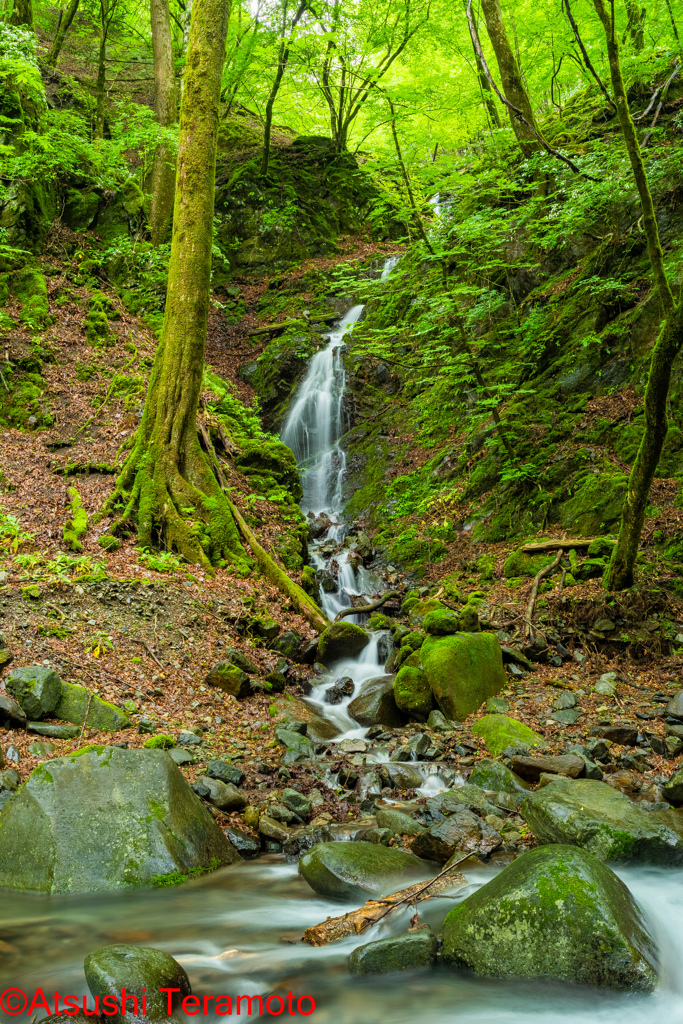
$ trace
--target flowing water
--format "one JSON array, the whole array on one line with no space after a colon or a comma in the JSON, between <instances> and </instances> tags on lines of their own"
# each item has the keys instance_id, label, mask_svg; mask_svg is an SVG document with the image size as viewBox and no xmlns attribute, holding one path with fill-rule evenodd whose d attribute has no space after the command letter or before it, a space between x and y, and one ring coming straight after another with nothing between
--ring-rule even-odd
<instances>
[{"instance_id":1,"label":"flowing water","mask_svg":"<svg viewBox=\"0 0 683 1024\"><path fill-rule=\"evenodd\" d=\"M270 856L229 868L178 888L85 897L45 897L0 893L0 997L10 986L31 993L37 988L82 996L87 992L82 966L84 955L98 946L121 941L167 950L185 966L197 996L253 996L274 993L313 997L316 1009L310 1018L320 1024L408 1024L418 1020L433 1024L624 1024L683 1024L683 872L640 868L619 872L647 913L662 949L662 981L654 996L635 996L541 982L525 983L480 979L442 967L390 976L351 977L345 964L351 949L374 938L406 930L411 910L400 910L367 934L317 949L296 942L305 928L351 907L328 902L316 895L283 858ZM303 468L304 512L330 517L326 535L311 547L315 565L326 570L336 561L337 587L324 595L324 609L330 617L351 603L351 596L381 591L382 581L364 569L354 570L342 545L348 530L341 518L345 455L340 443L344 430L344 391L346 383L341 347L363 310L356 305L330 333L325 347L313 358L282 435ZM338 725L340 739L366 734L348 715L348 699L338 706L325 703L325 691L335 677L351 676L356 692L365 680L383 673L381 638L377 633L358 659L340 662L308 698ZM438 929L452 904L491 878L495 868L483 866L466 874L470 885L454 897L421 904L420 917ZM432 765L422 765L425 794L437 793L445 784ZM237 1012L233 1002L232 1018L256 1019L257 1001ZM26 1014L12 1015L0 1011L0 1021L28 1023ZM378 747L368 759L384 760L387 754ZM382 276L387 277L396 261L388 261ZM301 1010L310 1010L310 1003L303 999Z\"/></svg>"}]
</instances>

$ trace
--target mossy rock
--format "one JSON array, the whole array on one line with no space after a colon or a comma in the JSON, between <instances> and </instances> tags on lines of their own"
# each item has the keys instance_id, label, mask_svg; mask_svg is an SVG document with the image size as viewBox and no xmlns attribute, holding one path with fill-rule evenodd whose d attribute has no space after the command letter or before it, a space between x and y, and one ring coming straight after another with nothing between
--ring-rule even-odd
<instances>
[{"instance_id":1,"label":"mossy rock","mask_svg":"<svg viewBox=\"0 0 683 1024\"><path fill-rule=\"evenodd\" d=\"M428 634L438 636L451 635L458 632L461 627L461 620L459 615L447 609L435 609L427 614L424 618L422 625L424 631Z\"/></svg>"},{"instance_id":2,"label":"mossy rock","mask_svg":"<svg viewBox=\"0 0 683 1024\"><path fill-rule=\"evenodd\" d=\"M215 664L204 679L205 685L217 688L239 700L252 694L252 686L248 675L237 665L228 661Z\"/></svg>"},{"instance_id":3,"label":"mossy rock","mask_svg":"<svg viewBox=\"0 0 683 1024\"><path fill-rule=\"evenodd\" d=\"M412 630L406 634L401 638L400 645L402 651L407 648L413 651L419 650L423 645L425 638L425 632L421 630Z\"/></svg>"},{"instance_id":4,"label":"mossy rock","mask_svg":"<svg viewBox=\"0 0 683 1024\"><path fill-rule=\"evenodd\" d=\"M85 723L86 727L107 732L114 732L130 727L132 724L129 718L116 706L91 693L82 686L62 681L60 698L53 712L55 718L81 726Z\"/></svg>"},{"instance_id":5,"label":"mossy rock","mask_svg":"<svg viewBox=\"0 0 683 1024\"><path fill-rule=\"evenodd\" d=\"M6 689L15 699L30 720L38 720L51 713L55 708L60 700L62 689L62 682L55 671L44 666L29 666L14 669L6 680Z\"/></svg>"},{"instance_id":6,"label":"mossy rock","mask_svg":"<svg viewBox=\"0 0 683 1024\"><path fill-rule=\"evenodd\" d=\"M265 490L281 485L287 489L295 501L299 501L303 495L295 458L290 449L279 441L256 440L243 443L240 452L232 458L233 464L249 478L257 480Z\"/></svg>"},{"instance_id":7,"label":"mossy rock","mask_svg":"<svg viewBox=\"0 0 683 1024\"><path fill-rule=\"evenodd\" d=\"M370 636L366 631L356 624L341 621L330 626L320 635L318 650L318 657L321 663L327 666L339 660L356 658L370 641Z\"/></svg>"},{"instance_id":8,"label":"mossy rock","mask_svg":"<svg viewBox=\"0 0 683 1024\"><path fill-rule=\"evenodd\" d=\"M393 689L396 704L401 712L418 721L425 721L434 706L434 701L431 689L424 672L418 667L403 665L399 670L394 680Z\"/></svg>"},{"instance_id":9,"label":"mossy rock","mask_svg":"<svg viewBox=\"0 0 683 1024\"><path fill-rule=\"evenodd\" d=\"M117 944L102 947L87 954L83 966L87 984L92 996L101 998L109 995L120 1003L125 988L127 1013L112 1015L111 1024L132 1024L143 1016L147 1024L179 1024L183 1017L181 1010L183 998L191 993L190 981L183 967L169 953L150 947ZM132 1012L133 1003L131 996L137 1000L140 1008L144 997L146 1010L144 1014L137 1015ZM168 1000L170 994L171 1012L168 1012Z\"/></svg>"},{"instance_id":10,"label":"mossy rock","mask_svg":"<svg viewBox=\"0 0 683 1024\"><path fill-rule=\"evenodd\" d=\"M97 193L86 189L79 189L71 188L66 191L64 205L60 219L68 227L75 231L86 231L93 223L97 215L101 199Z\"/></svg>"},{"instance_id":11,"label":"mossy rock","mask_svg":"<svg viewBox=\"0 0 683 1024\"><path fill-rule=\"evenodd\" d=\"M601 536L594 539L588 548L587 553L589 558L602 559L606 559L610 557L617 541L614 538Z\"/></svg>"},{"instance_id":12,"label":"mossy rock","mask_svg":"<svg viewBox=\"0 0 683 1024\"><path fill-rule=\"evenodd\" d=\"M509 555L504 562L503 573L508 580L535 576L541 568L551 563L556 556L555 552L532 555L523 552L520 547Z\"/></svg>"},{"instance_id":13,"label":"mossy rock","mask_svg":"<svg viewBox=\"0 0 683 1024\"><path fill-rule=\"evenodd\" d=\"M364 900L368 895L375 896L393 891L392 886L397 888L428 873L431 865L410 853L376 844L361 842L331 842L317 844L299 860L299 872L315 892L329 899L340 900Z\"/></svg>"},{"instance_id":14,"label":"mossy rock","mask_svg":"<svg viewBox=\"0 0 683 1024\"><path fill-rule=\"evenodd\" d=\"M530 786L517 775L499 761L485 758L477 763L470 776L469 783L489 792L502 792L521 797L530 790Z\"/></svg>"},{"instance_id":15,"label":"mossy rock","mask_svg":"<svg viewBox=\"0 0 683 1024\"><path fill-rule=\"evenodd\" d=\"M97 544L106 551L116 551L120 546L120 541L116 536L106 534L99 536Z\"/></svg>"},{"instance_id":16,"label":"mossy rock","mask_svg":"<svg viewBox=\"0 0 683 1024\"><path fill-rule=\"evenodd\" d=\"M146 739L143 745L145 748L154 749L162 749L167 750L172 748L175 746L175 742L172 736L165 734L155 734Z\"/></svg>"},{"instance_id":17,"label":"mossy rock","mask_svg":"<svg viewBox=\"0 0 683 1024\"><path fill-rule=\"evenodd\" d=\"M414 627L422 627L426 616L433 612L437 612L447 614L452 614L450 610L438 600L433 598L421 600L414 600L409 599L404 602L402 606L402 612L408 615L410 624Z\"/></svg>"},{"instance_id":18,"label":"mossy rock","mask_svg":"<svg viewBox=\"0 0 683 1024\"><path fill-rule=\"evenodd\" d=\"M427 926L399 936L392 936L374 941L356 948L349 957L349 973L361 975L392 973L430 966L436 962L438 945L437 938Z\"/></svg>"},{"instance_id":19,"label":"mossy rock","mask_svg":"<svg viewBox=\"0 0 683 1024\"><path fill-rule=\"evenodd\" d=\"M545 740L522 722L501 714L489 714L472 725L472 734L483 739L489 751L495 755L501 753L508 747L545 747Z\"/></svg>"},{"instance_id":20,"label":"mossy rock","mask_svg":"<svg viewBox=\"0 0 683 1024\"><path fill-rule=\"evenodd\" d=\"M589 473L575 486L573 495L559 507L559 519L562 526L581 536L592 536L616 526L620 520L624 501L628 486L628 477L625 473L605 471L598 474Z\"/></svg>"},{"instance_id":21,"label":"mossy rock","mask_svg":"<svg viewBox=\"0 0 683 1024\"><path fill-rule=\"evenodd\" d=\"M498 693L507 683L500 645L496 637L488 633L460 633L448 636L427 637L420 651L420 656L427 680L438 705L447 718L462 721L484 704L487 698Z\"/></svg>"},{"instance_id":22,"label":"mossy rock","mask_svg":"<svg viewBox=\"0 0 683 1024\"><path fill-rule=\"evenodd\" d=\"M570 846L544 846L524 853L494 878L448 913L443 926L443 954L445 963L493 978L550 979L582 985L649 992L657 985L659 959L656 944L646 927L642 911L623 882L593 855Z\"/></svg>"},{"instance_id":23,"label":"mossy rock","mask_svg":"<svg viewBox=\"0 0 683 1024\"><path fill-rule=\"evenodd\" d=\"M38 328L44 325L48 315L49 309L46 278L37 265L28 265L12 275L10 282L10 292L21 304L21 319L29 327L34 326Z\"/></svg>"}]
</instances>

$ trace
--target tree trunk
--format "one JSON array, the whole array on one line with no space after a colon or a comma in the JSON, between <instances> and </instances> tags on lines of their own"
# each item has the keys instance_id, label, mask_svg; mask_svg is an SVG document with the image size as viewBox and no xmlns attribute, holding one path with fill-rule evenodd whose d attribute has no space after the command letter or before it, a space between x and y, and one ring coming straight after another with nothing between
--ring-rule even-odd
<instances>
[{"instance_id":1,"label":"tree trunk","mask_svg":"<svg viewBox=\"0 0 683 1024\"><path fill-rule=\"evenodd\" d=\"M46 59L46 63L52 67L56 67L57 62L65 39L79 6L80 0L70 0L69 4L63 17L60 22L51 47Z\"/></svg>"},{"instance_id":2,"label":"tree trunk","mask_svg":"<svg viewBox=\"0 0 683 1024\"><path fill-rule=\"evenodd\" d=\"M644 48L644 26L646 14L646 7L640 8L634 0L627 0L626 5L628 16L627 34L630 34L631 40L636 50L639 51Z\"/></svg>"},{"instance_id":3,"label":"tree trunk","mask_svg":"<svg viewBox=\"0 0 683 1024\"><path fill-rule=\"evenodd\" d=\"M32 0L14 0L13 10L10 20L10 24L17 26L24 26L32 30L34 29L33 20Z\"/></svg>"},{"instance_id":4,"label":"tree trunk","mask_svg":"<svg viewBox=\"0 0 683 1024\"><path fill-rule=\"evenodd\" d=\"M101 0L101 29L98 59L98 69L96 83L96 107L95 130L94 135L96 139L102 139L104 134L104 116L106 73L106 51L108 24L106 9L103 5L103 0Z\"/></svg>"},{"instance_id":5,"label":"tree trunk","mask_svg":"<svg viewBox=\"0 0 683 1024\"><path fill-rule=\"evenodd\" d=\"M397 157L406 188L416 227L421 238L431 255L435 255L431 244L426 234L424 226L420 212L416 204L407 169L403 157L397 132L395 112L392 100L387 96L387 102L390 108L392 133Z\"/></svg>"},{"instance_id":6,"label":"tree trunk","mask_svg":"<svg viewBox=\"0 0 683 1024\"><path fill-rule=\"evenodd\" d=\"M494 94L486 75L479 55L474 45L474 41L471 39L475 58L482 99L485 108L493 124L497 128L501 128L502 126ZM477 29L476 21L473 11L471 16L475 26L475 32Z\"/></svg>"},{"instance_id":7,"label":"tree trunk","mask_svg":"<svg viewBox=\"0 0 683 1024\"><path fill-rule=\"evenodd\" d=\"M284 74L289 55L289 49L282 41L278 56L278 69L267 101L265 121L263 154L260 174L264 176L268 173L273 109L275 100L277 96Z\"/></svg>"},{"instance_id":8,"label":"tree trunk","mask_svg":"<svg viewBox=\"0 0 683 1024\"><path fill-rule=\"evenodd\" d=\"M634 124L630 112L620 65L618 43L612 17L602 0L592 0L605 32L612 85L621 127L637 187L643 212L642 220L650 262L665 319L653 351L645 394L645 424L642 438L631 473L623 511L619 535L604 581L605 587L610 590L622 590L632 585L634 568L650 489L668 430L666 406L673 362L683 343L683 304L676 305L666 274L653 201Z\"/></svg>"},{"instance_id":9,"label":"tree trunk","mask_svg":"<svg viewBox=\"0 0 683 1024\"><path fill-rule=\"evenodd\" d=\"M177 117L177 103L171 27L168 0L150 0L150 9L154 63L155 91L155 110L157 121L162 128L175 124ZM175 181L175 161L168 146L159 145L154 155L151 178L152 196L149 215L152 245L156 246L165 240L169 230L173 209Z\"/></svg>"},{"instance_id":10,"label":"tree trunk","mask_svg":"<svg viewBox=\"0 0 683 1024\"><path fill-rule=\"evenodd\" d=\"M537 128L532 107L516 60L504 24L499 0L481 0L488 34L496 57L504 93L509 102L521 111L528 125L521 121L512 111L508 110L513 130L524 154L529 156L542 148L540 143L529 126Z\"/></svg>"},{"instance_id":11,"label":"tree trunk","mask_svg":"<svg viewBox=\"0 0 683 1024\"><path fill-rule=\"evenodd\" d=\"M675 37L676 41L679 41L679 35L671 4L670 0L665 0L666 4L674 37Z\"/></svg>"},{"instance_id":12,"label":"tree trunk","mask_svg":"<svg viewBox=\"0 0 683 1024\"><path fill-rule=\"evenodd\" d=\"M162 545L207 568L224 559L245 567L245 558L231 510L197 436L197 409L201 389L208 316L213 228L215 170L221 81L228 21L228 0L194 0L181 109L173 229L164 325L153 368L143 417L132 449L105 510L111 509L118 498L127 502L114 530L135 524L141 546Z\"/></svg>"}]
</instances>

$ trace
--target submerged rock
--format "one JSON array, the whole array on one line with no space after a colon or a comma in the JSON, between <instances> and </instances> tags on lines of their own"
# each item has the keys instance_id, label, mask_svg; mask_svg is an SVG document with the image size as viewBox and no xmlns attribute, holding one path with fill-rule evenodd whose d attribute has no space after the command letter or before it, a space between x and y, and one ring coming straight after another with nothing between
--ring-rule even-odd
<instances>
[{"instance_id":1,"label":"submerged rock","mask_svg":"<svg viewBox=\"0 0 683 1024\"><path fill-rule=\"evenodd\" d=\"M380 676L368 680L361 685L359 694L348 704L348 713L361 725L367 727L375 725L380 725L392 728L400 726L403 722L394 697L392 676Z\"/></svg>"},{"instance_id":2,"label":"submerged rock","mask_svg":"<svg viewBox=\"0 0 683 1024\"><path fill-rule=\"evenodd\" d=\"M550 978L572 983L618 989L652 990L657 983L658 955L655 942L643 923L641 910L624 883L596 857L586 851L563 845L546 846L524 853L488 883L453 909L446 917L443 928L443 957L451 966L468 968L479 974L504 978Z\"/></svg>"},{"instance_id":3,"label":"submerged rock","mask_svg":"<svg viewBox=\"0 0 683 1024\"><path fill-rule=\"evenodd\" d=\"M389 973L428 966L436 962L438 943L436 937L427 926L399 936L393 936L372 942L356 948L349 957L348 966L351 974L370 974Z\"/></svg>"},{"instance_id":4,"label":"submerged rock","mask_svg":"<svg viewBox=\"0 0 683 1024\"><path fill-rule=\"evenodd\" d=\"M183 967L169 954L154 948L119 944L101 947L87 955L84 962L84 970L88 987L94 997L113 996L120 1004L124 987L126 991L126 1013L107 1016L114 1024L134 1024L142 1019L152 1024L168 1020L181 1021L181 1005L183 998L191 993L190 981ZM177 990L171 994L172 1014L168 1014L168 993L158 991L163 988ZM143 993L146 999L146 1009L144 1013L142 1007ZM136 1001L140 1013L134 1013Z\"/></svg>"},{"instance_id":5,"label":"submerged rock","mask_svg":"<svg viewBox=\"0 0 683 1024\"><path fill-rule=\"evenodd\" d=\"M348 622L341 621L330 626L319 637L318 656L321 663L327 666L338 660L356 658L370 641L368 633L359 626Z\"/></svg>"},{"instance_id":6,"label":"submerged rock","mask_svg":"<svg viewBox=\"0 0 683 1024\"><path fill-rule=\"evenodd\" d=\"M585 779L572 780L558 777L535 793L528 795L522 803L521 813L538 839L546 843L565 843L584 848L604 861L626 861L631 860L663 864L683 864L683 813L675 810L647 812L624 795L603 782Z\"/></svg>"},{"instance_id":7,"label":"submerged rock","mask_svg":"<svg viewBox=\"0 0 683 1024\"><path fill-rule=\"evenodd\" d=\"M193 869L207 870L239 860L238 855L168 755L161 750L94 747L72 756L56 758L37 767L17 795L0 811L0 887L51 893L102 891L148 885L168 875L175 880Z\"/></svg>"},{"instance_id":8,"label":"submerged rock","mask_svg":"<svg viewBox=\"0 0 683 1024\"><path fill-rule=\"evenodd\" d=\"M422 645L420 656L426 677L435 699L443 713L449 718L461 721L474 712L490 697L498 693L507 683L500 646L496 637L488 633L460 633L447 636L428 636Z\"/></svg>"},{"instance_id":9,"label":"submerged rock","mask_svg":"<svg viewBox=\"0 0 683 1024\"><path fill-rule=\"evenodd\" d=\"M522 722L501 714L491 714L474 723L471 730L474 735L482 738L490 752L494 754L502 753L507 747L523 747L544 746L545 742L543 738Z\"/></svg>"},{"instance_id":10,"label":"submerged rock","mask_svg":"<svg viewBox=\"0 0 683 1024\"><path fill-rule=\"evenodd\" d=\"M376 844L357 842L327 842L316 845L299 860L299 872L317 893L330 899L345 900L362 900L369 896L385 894L428 872L430 866L410 853Z\"/></svg>"}]
</instances>

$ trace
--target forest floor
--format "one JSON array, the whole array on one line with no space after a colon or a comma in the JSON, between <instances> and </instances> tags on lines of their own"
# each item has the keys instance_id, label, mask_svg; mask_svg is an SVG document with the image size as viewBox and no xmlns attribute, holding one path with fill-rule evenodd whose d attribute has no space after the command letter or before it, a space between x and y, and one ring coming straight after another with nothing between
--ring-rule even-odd
<instances>
[{"instance_id":1,"label":"forest floor","mask_svg":"<svg viewBox=\"0 0 683 1024\"><path fill-rule=\"evenodd\" d=\"M114 345L94 351L85 339L86 287L71 287L65 302L62 286L74 269L45 256L52 324L43 335L45 402L54 411L54 426L29 432L7 429L0 434L1 508L19 518L25 535L14 552L11 536L0 550L0 643L14 658L0 674L0 692L11 667L47 663L65 678L118 705L133 701L132 719L152 718L156 732L175 735L182 729L201 729L202 744L191 748L196 763L182 768L190 781L203 774L207 761L225 754L235 759L247 776L243 789L255 804L278 784L279 749L273 730L287 708L297 706L314 668L291 664L286 693L278 698L261 692L240 701L204 685L207 672L230 646L254 659L263 675L276 669L280 655L242 634L238 620L254 595L284 630L294 629L312 640L314 632L300 616L284 607L279 591L259 577L241 579L222 569L211 576L190 565L162 572L127 539L116 552L103 552L96 540L108 531L106 519L87 531L82 559L64 551L62 527L69 514L68 488L76 484L89 517L98 511L113 484L112 472L89 472L88 467L120 465L138 423L156 343L153 334L108 291L120 319L113 322ZM585 739L595 725L630 723L645 733L665 736L665 703L681 686L683 660L659 631L660 619L678 620L683 634L683 608L660 587L626 596L615 604L594 579L563 592L560 584L545 594L542 627L556 630L568 652L561 665L536 664L532 671L511 679L504 693L512 715L542 734L550 754ZM465 531L439 564L428 565L421 586L438 595L441 577L459 570L463 594L486 587L485 617L511 647L521 643L531 578L510 586L501 567L515 544L479 545L474 553ZM242 285L240 291L249 311L238 325L226 325L216 310L211 315L207 360L219 374L234 382L245 402L253 397L237 375L241 364L261 351L248 342L248 333L263 322L253 310L268 282ZM289 765L290 783L305 792L319 787L329 815L339 822L354 813L321 782L326 770L336 768L345 758L321 746L315 765ZM619 768L619 756L630 751L614 745L611 783L631 794L648 789L659 776L669 776L676 763L649 751L641 770ZM23 780L45 756L41 737L14 728L1 735L6 767L17 767ZM466 772L487 748L466 730L439 738L445 764ZM304 264L298 271L387 254L387 247L349 239L341 256ZM552 718L554 702L561 692L575 695L582 713L576 725L566 727ZM86 729L76 740L50 740L52 756L112 737ZM7 338L7 358L14 361L31 349L31 335L18 329ZM681 514L664 488L656 499L667 528L679 526ZM616 672L620 696L605 699L594 692L595 681L606 672ZM486 585L467 569L483 554L494 556L494 571ZM625 624L614 641L595 627L607 615ZM260 533L267 543L276 527L274 506L269 534L269 502L260 499L258 509L266 527ZM123 369L138 391L112 389L111 383ZM142 746L148 735L133 728L122 734L129 746ZM244 498L250 491L246 479L235 472L230 481ZM465 736L471 749L466 755L453 752ZM412 734L424 728L413 723L394 734ZM400 577L398 585L408 589L412 581ZM484 713L469 718L467 728Z\"/></svg>"}]
</instances>

